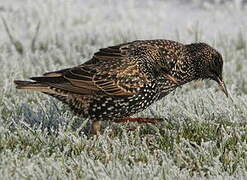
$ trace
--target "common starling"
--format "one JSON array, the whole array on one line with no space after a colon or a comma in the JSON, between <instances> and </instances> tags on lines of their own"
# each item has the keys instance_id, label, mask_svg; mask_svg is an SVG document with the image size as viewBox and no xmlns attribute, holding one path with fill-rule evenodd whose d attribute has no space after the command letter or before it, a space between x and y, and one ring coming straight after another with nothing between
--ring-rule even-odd
<instances>
[{"instance_id":1,"label":"common starling","mask_svg":"<svg viewBox=\"0 0 247 180\"><path fill-rule=\"evenodd\" d=\"M46 73L40 77L31 77L31 81L25 81L15 80L18 89L25 89L43 92L56 98L69 106L75 113L93 121L93 131L97 134L101 121L111 121L118 122L130 120L130 116L145 109L158 100L162 98L178 87L193 80L206 79L211 79L217 82L227 97L228 93L222 77L223 61L221 54L206 43L194 43L185 45L181 43L169 40L139 40L102 49L95 53L91 59L83 64L74 67ZM152 121L152 119L143 119L143 121Z\"/></svg>"}]
</instances>

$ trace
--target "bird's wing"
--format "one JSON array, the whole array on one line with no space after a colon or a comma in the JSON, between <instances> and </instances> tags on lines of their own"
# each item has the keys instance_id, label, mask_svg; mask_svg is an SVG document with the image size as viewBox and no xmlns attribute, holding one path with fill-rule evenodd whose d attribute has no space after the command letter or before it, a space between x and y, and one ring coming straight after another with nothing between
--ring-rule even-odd
<instances>
[{"instance_id":1,"label":"bird's wing","mask_svg":"<svg viewBox=\"0 0 247 180\"><path fill-rule=\"evenodd\" d=\"M170 62L166 64L166 59L164 62L160 62L163 57L163 53L160 48L147 44L142 41L136 41L134 42L110 47L102 49L95 53L92 59L81 65L71 68L53 72L47 73L42 77L32 77L31 79L40 83L44 83L51 87L73 93L84 95L93 95L122 96L126 95L128 96L137 93L142 86L150 81L147 71L149 68L157 77L163 71L169 72L171 64Z\"/></svg>"},{"instance_id":2,"label":"bird's wing","mask_svg":"<svg viewBox=\"0 0 247 180\"><path fill-rule=\"evenodd\" d=\"M123 45L118 45L120 46L109 47L101 50L95 54L91 60L83 64L76 67L65 69L58 71L50 72L45 74L41 77L31 77L30 79L37 81L35 82L46 84L48 87L68 92L82 95L123 96L127 95L127 96L135 94L140 88L144 84L148 81L144 73L139 72L137 65L134 61L131 60L127 51L130 51Z\"/></svg>"}]
</instances>

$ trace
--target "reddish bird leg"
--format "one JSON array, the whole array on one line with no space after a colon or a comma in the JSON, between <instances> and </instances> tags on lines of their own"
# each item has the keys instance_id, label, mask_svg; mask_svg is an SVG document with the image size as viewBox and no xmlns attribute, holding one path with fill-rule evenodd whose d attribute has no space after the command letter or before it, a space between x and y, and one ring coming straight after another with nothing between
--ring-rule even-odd
<instances>
[{"instance_id":1,"label":"reddish bird leg","mask_svg":"<svg viewBox=\"0 0 247 180\"><path fill-rule=\"evenodd\" d=\"M164 119L152 118L123 118L125 119L121 119L114 122L119 123L132 122L145 123L155 123L160 122Z\"/></svg>"}]
</instances>

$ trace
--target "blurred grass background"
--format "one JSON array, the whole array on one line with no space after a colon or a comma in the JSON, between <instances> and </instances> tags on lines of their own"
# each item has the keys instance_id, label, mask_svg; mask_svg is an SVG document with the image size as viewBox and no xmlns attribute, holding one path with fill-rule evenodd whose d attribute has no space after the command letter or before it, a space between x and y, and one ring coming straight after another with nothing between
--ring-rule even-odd
<instances>
[{"instance_id":1,"label":"blurred grass background","mask_svg":"<svg viewBox=\"0 0 247 180\"><path fill-rule=\"evenodd\" d=\"M12 0L8 1L0 0L0 63L1 67L0 86L0 171L1 179L199 179L247 179L247 23L246 19L247 13L246 1L234 0L181 1L157 0L152 1L130 0L123 1L105 0L35 0ZM67 107L55 100L43 94L16 90L13 83L13 79L23 79L41 74L45 72L80 64L86 61L100 48L137 39L160 39L176 40L184 43L199 42L206 42L220 51L224 58L224 78L233 101L228 100L213 81L195 82L188 84L172 93L143 112L135 115L141 117L160 117L164 119L163 123L139 125L134 123L124 124L106 123L104 133L97 139L87 133L88 122L84 119L74 116Z\"/></svg>"}]
</instances>

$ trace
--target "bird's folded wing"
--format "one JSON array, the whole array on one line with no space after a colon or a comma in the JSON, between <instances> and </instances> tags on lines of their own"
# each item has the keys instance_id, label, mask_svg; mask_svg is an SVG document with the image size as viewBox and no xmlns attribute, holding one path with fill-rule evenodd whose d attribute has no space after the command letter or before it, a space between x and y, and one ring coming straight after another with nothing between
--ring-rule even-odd
<instances>
[{"instance_id":1,"label":"bird's folded wing","mask_svg":"<svg viewBox=\"0 0 247 180\"><path fill-rule=\"evenodd\" d=\"M81 66L76 68L70 69L64 76L64 78L70 82L72 86L74 86L83 89L84 93L88 94L109 95L131 95L135 92L123 86L132 83L130 82L125 82L125 84L121 83L119 79L117 77L118 73L106 73L108 74L97 73L93 72L96 70L91 70L86 64L85 66Z\"/></svg>"},{"instance_id":2,"label":"bird's folded wing","mask_svg":"<svg viewBox=\"0 0 247 180\"><path fill-rule=\"evenodd\" d=\"M135 92L121 85L114 75L114 77L113 77L105 75L98 75L94 73L91 73L81 66L82 67L78 67L72 68L62 72L60 71L48 73L46 74L42 77L35 77L29 78L36 81L37 82L45 84L49 87L68 92L83 95L113 95L111 96L118 95L131 95Z\"/></svg>"}]
</instances>

